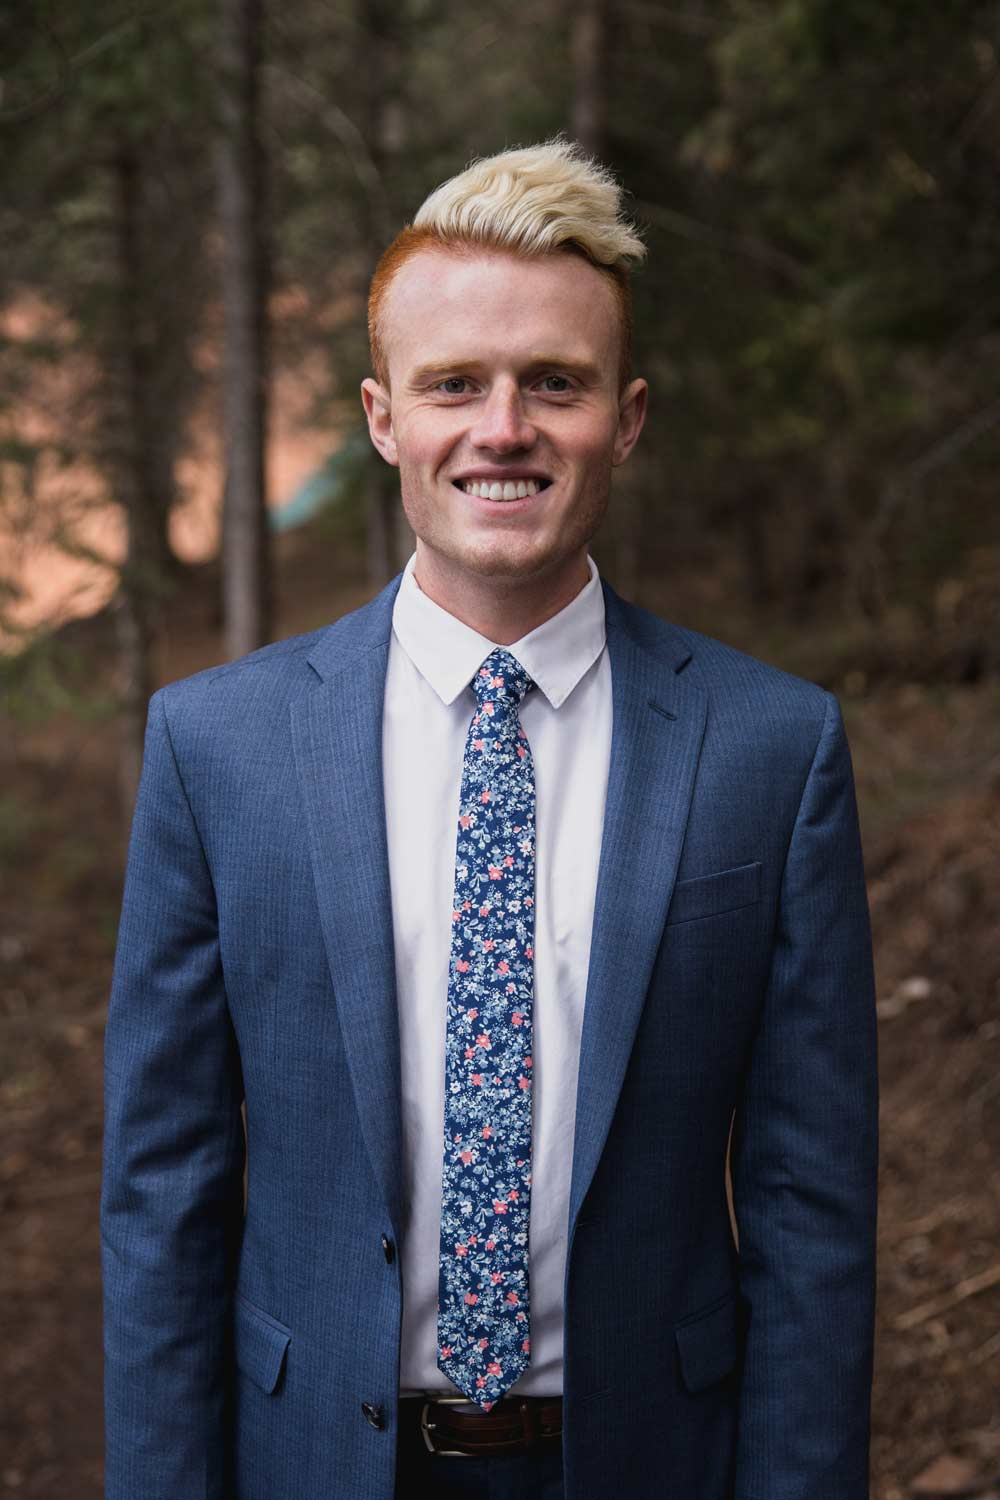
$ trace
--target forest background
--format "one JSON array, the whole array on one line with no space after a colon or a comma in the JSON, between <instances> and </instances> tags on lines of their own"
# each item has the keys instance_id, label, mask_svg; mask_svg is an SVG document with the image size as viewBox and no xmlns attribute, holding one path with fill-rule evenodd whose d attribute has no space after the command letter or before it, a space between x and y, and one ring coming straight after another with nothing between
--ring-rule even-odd
<instances>
[{"instance_id":1,"label":"forest background","mask_svg":"<svg viewBox=\"0 0 1000 1500\"><path fill-rule=\"evenodd\" d=\"M547 0L531 6L420 0L184 0L63 6L29 2L0 11L0 582L0 1283L9 1335L0 1346L0 1495L101 1494L99 1194L102 1036L147 701L158 684L334 619L374 595L413 551L392 472L375 457L360 424L367 282L379 252L435 185L477 156L565 131L615 170L650 251L635 279L636 371L651 382L650 419L591 550L622 595L824 684L841 698L854 752L877 950L881 1088L880 1280L872 1448L872 1496L1000 1495L1000 937L995 912L1000 860L1000 365L1000 9L970 0Z\"/></svg>"}]
</instances>

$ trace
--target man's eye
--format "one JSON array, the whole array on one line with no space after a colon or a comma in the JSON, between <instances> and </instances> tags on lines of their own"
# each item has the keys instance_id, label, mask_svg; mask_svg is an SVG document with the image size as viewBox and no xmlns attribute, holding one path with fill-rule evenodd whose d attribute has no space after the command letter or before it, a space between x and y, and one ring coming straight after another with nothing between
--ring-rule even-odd
<instances>
[{"instance_id":1,"label":"man's eye","mask_svg":"<svg viewBox=\"0 0 1000 1500\"><path fill-rule=\"evenodd\" d=\"M454 388L457 386L461 386L467 383L466 377L448 377L439 383L438 389L444 390L446 394L463 394L464 392Z\"/></svg>"},{"instance_id":2,"label":"man's eye","mask_svg":"<svg viewBox=\"0 0 1000 1500\"><path fill-rule=\"evenodd\" d=\"M570 389L570 383L568 377L561 375L550 375L543 378L543 383L553 381L558 382L562 382L561 386L555 389L550 386L549 389L551 393L564 393Z\"/></svg>"}]
</instances>

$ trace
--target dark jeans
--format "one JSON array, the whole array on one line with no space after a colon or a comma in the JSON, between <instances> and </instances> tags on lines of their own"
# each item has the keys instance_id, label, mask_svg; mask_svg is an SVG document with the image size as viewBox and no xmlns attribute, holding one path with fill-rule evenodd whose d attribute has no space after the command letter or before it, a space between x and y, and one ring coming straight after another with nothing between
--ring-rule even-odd
<instances>
[{"instance_id":1,"label":"dark jeans","mask_svg":"<svg viewBox=\"0 0 1000 1500\"><path fill-rule=\"evenodd\" d=\"M435 1455L427 1451L415 1422L410 1430L404 1425L398 1438L395 1500L435 1500L438 1496L454 1500L563 1500L562 1463L561 1447L557 1445L539 1455L521 1454L483 1457Z\"/></svg>"}]
</instances>

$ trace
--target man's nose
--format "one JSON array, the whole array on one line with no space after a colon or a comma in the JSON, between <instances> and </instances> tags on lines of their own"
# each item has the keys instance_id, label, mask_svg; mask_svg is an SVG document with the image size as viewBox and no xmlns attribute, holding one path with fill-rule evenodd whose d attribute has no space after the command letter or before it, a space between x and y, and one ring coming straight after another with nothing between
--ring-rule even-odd
<instances>
[{"instance_id":1,"label":"man's nose","mask_svg":"<svg viewBox=\"0 0 1000 1500\"><path fill-rule=\"evenodd\" d=\"M522 393L514 383L494 386L479 410L476 421L469 435L471 441L475 446L505 452L529 447L535 442L536 430L528 420L524 409Z\"/></svg>"}]
</instances>

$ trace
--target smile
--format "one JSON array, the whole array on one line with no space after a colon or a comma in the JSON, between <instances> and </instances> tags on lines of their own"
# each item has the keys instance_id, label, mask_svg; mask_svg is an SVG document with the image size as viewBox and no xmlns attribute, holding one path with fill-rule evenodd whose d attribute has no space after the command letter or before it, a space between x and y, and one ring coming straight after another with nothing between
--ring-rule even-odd
<instances>
[{"instance_id":1,"label":"smile","mask_svg":"<svg viewBox=\"0 0 1000 1500\"><path fill-rule=\"evenodd\" d=\"M483 499L494 501L511 501L516 499L530 497L549 487L550 481L530 478L500 481L480 480L474 479L453 481L457 487L467 494Z\"/></svg>"}]
</instances>

